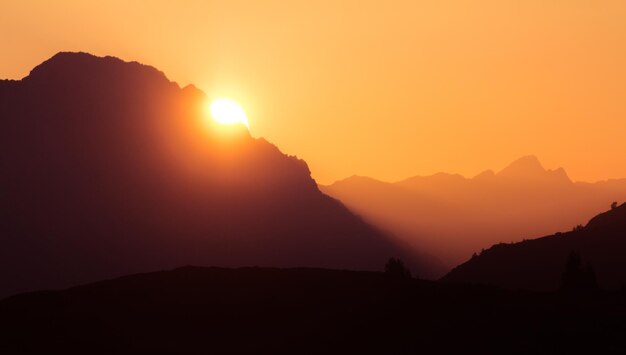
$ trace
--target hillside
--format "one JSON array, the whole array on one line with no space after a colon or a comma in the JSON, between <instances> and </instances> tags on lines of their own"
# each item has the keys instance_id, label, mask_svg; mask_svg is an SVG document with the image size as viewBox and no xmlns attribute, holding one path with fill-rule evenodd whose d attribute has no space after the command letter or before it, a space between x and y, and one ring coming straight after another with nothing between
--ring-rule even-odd
<instances>
[{"instance_id":1,"label":"hillside","mask_svg":"<svg viewBox=\"0 0 626 355\"><path fill-rule=\"evenodd\" d=\"M615 289L626 285L626 215L626 203L591 219L587 225L572 231L517 243L495 245L455 268L442 279L447 282L475 283L496 285L511 289L556 290L559 285L568 255L572 252L578 253L585 264L589 264L593 269L600 287L611 289Z\"/></svg>"}]
</instances>

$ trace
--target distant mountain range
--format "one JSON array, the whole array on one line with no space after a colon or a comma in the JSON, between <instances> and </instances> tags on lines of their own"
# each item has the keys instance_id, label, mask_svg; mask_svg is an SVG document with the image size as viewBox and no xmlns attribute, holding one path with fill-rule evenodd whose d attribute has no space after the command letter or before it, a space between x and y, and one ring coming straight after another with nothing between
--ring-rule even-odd
<instances>
[{"instance_id":1,"label":"distant mountain range","mask_svg":"<svg viewBox=\"0 0 626 355\"><path fill-rule=\"evenodd\" d=\"M217 127L205 116L206 95L191 85L182 89L155 68L110 57L98 57L84 53L59 53L35 68L23 80L0 80L0 277L0 297L21 291L63 287L114 276L191 264L229 266L311 266L371 270L380 270L390 256L402 257L418 273L428 268L414 254L354 215L339 202L320 192L304 161L285 155L264 139L253 139L244 127Z\"/></svg>"},{"instance_id":2,"label":"distant mountain range","mask_svg":"<svg viewBox=\"0 0 626 355\"><path fill-rule=\"evenodd\" d=\"M573 252L579 255L585 268L589 266L593 271L600 287L613 289L626 287L626 218L626 203L591 219L585 227L581 226L570 232L556 234L541 238L508 244L497 244L475 256L468 261L458 266L442 279L448 282L477 283L495 285L512 289L521 289L551 291L558 289L568 255Z\"/></svg>"},{"instance_id":3,"label":"distant mountain range","mask_svg":"<svg viewBox=\"0 0 626 355\"><path fill-rule=\"evenodd\" d=\"M497 243L519 241L564 230L569 230L608 208L613 201L626 201L626 179L592 183L572 182L564 169L546 170L535 156L527 156L515 161L500 172L486 171L472 178L466 178L460 175L441 173L430 176L418 176L394 183L381 182L370 178L354 176L327 186L321 186L321 190L345 203L348 207L369 221L395 234L414 247L438 257L451 267L469 259L473 253Z\"/></svg>"}]
</instances>

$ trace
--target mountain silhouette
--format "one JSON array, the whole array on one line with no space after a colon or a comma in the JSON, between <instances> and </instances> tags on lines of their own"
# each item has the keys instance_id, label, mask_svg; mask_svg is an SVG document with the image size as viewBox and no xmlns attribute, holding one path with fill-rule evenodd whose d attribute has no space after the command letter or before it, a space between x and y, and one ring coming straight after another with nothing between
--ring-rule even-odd
<instances>
[{"instance_id":1,"label":"mountain silhouette","mask_svg":"<svg viewBox=\"0 0 626 355\"><path fill-rule=\"evenodd\" d=\"M504 180L508 180L524 184L568 184L572 183L567 174L563 168L559 168L555 170L546 170L542 165L536 156L525 156L513 162L498 173L496 177Z\"/></svg>"},{"instance_id":2,"label":"mountain silhouette","mask_svg":"<svg viewBox=\"0 0 626 355\"><path fill-rule=\"evenodd\" d=\"M444 281L455 282L491 284L512 289L551 290L557 289L570 254L574 253L593 269L599 285L604 288L615 289L626 285L626 214L626 204L622 204L591 219L585 227L579 226L568 232L510 244L497 244L455 268L443 278Z\"/></svg>"},{"instance_id":3,"label":"mountain silhouette","mask_svg":"<svg viewBox=\"0 0 626 355\"><path fill-rule=\"evenodd\" d=\"M497 172L488 170L472 178L466 178L457 174L440 173L429 176L415 176L392 184L363 177L351 177L328 186L320 186L321 190L345 203L348 207L369 221L390 231L423 252L436 256L450 267L468 260L472 254L495 243L520 241L539 235L545 235L567 229L603 211L614 201L626 201L626 179L590 183L572 182L564 169L546 170L535 156L524 156Z\"/></svg>"},{"instance_id":4,"label":"mountain silhouette","mask_svg":"<svg viewBox=\"0 0 626 355\"><path fill-rule=\"evenodd\" d=\"M413 253L355 216L339 202L320 192L304 161L284 154L264 139L253 139L244 126L219 127L205 116L206 94L192 86L181 88L153 67L109 57L98 57L85 53L59 53L35 68L21 81L0 81L0 184L2 191L0 202L0 296L28 290L63 287L98 279L189 264L231 266L253 265L274 266L312 266L369 270L379 269L390 256L401 257L419 276L422 266Z\"/></svg>"},{"instance_id":5,"label":"mountain silhouette","mask_svg":"<svg viewBox=\"0 0 626 355\"><path fill-rule=\"evenodd\" d=\"M120 353L183 353L187 354L294 353L436 354L471 353L489 354L562 353L623 353L626 347L621 335L626 331L624 293L597 293L593 298L569 299L556 294L505 291L494 287L449 284L406 278L390 277L387 273L309 269L240 268L236 269L182 267L174 270L132 275L58 291L47 291L22 294L0 301L0 352L4 354L25 353L101 354Z\"/></svg>"}]
</instances>

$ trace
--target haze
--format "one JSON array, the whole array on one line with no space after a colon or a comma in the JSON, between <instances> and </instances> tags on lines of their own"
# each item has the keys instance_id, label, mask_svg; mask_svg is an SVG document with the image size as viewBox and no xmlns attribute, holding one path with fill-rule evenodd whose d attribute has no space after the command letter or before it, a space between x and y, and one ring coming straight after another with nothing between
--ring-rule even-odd
<instances>
[{"instance_id":1,"label":"haze","mask_svg":"<svg viewBox=\"0 0 626 355\"><path fill-rule=\"evenodd\" d=\"M152 1L149 8L137 2L115 1L30 1L4 3L0 12L1 74L14 80L26 76L31 68L58 51L85 51L100 55L113 55L154 65L183 85L193 82L212 97L229 97L240 102L249 114L252 135L265 137L290 154L296 154L307 161L317 182L326 183L355 174L391 181L415 175L446 171L471 176L487 168L501 168L517 156L538 154L547 168L565 167L572 179L589 181L626 176L625 106L626 88L626 3L622 1L570 1L566 3L539 1L387 1L383 7L379 1Z\"/></svg>"},{"instance_id":2,"label":"haze","mask_svg":"<svg viewBox=\"0 0 626 355\"><path fill-rule=\"evenodd\" d=\"M5 1L0 11L0 353L180 353L191 354L286 353L446 353L522 354L531 353L626 353L626 229L626 0L461 0L357 0Z\"/></svg>"}]
</instances>

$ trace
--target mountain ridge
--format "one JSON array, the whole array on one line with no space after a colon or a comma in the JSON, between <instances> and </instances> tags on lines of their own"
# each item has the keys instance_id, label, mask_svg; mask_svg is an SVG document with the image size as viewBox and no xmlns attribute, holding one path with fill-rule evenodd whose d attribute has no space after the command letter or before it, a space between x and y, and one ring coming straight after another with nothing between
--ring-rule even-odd
<instances>
[{"instance_id":1,"label":"mountain ridge","mask_svg":"<svg viewBox=\"0 0 626 355\"><path fill-rule=\"evenodd\" d=\"M146 77L152 77L155 81L160 80L162 84L176 84L176 87L181 88L178 84L168 79L165 73L152 66L143 64L136 61L124 61L119 58L112 56L99 57L86 52L59 52L54 55L33 68L21 81L42 81L55 80L74 79L75 74L91 74L96 74L99 72L93 70L93 65L106 66L110 69L116 71L125 71ZM93 61L94 58L98 58L98 63Z\"/></svg>"},{"instance_id":2,"label":"mountain ridge","mask_svg":"<svg viewBox=\"0 0 626 355\"><path fill-rule=\"evenodd\" d=\"M362 177L358 179L351 177L330 185L320 186L321 190L345 203L349 208L372 223L383 227L399 236L408 243L420 246L421 250L441 258L451 267L469 259L473 253L499 242L513 242L539 235L545 235L569 228L589 219L602 211L613 202L626 200L626 179L610 180L593 183L572 182L563 168L551 170L545 169L536 156L524 156L514 161L498 172L487 170L471 178L466 178L459 174L438 173L426 176L416 176L393 183L378 181Z\"/></svg>"}]
</instances>

